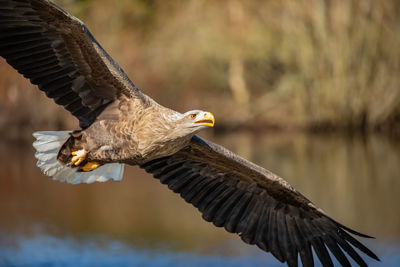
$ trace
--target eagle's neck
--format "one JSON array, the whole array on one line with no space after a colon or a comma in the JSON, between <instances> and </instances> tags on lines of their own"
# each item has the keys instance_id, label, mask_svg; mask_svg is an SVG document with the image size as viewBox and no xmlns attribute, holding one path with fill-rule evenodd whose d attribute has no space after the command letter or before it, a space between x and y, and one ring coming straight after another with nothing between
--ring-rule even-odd
<instances>
[{"instance_id":1,"label":"eagle's neck","mask_svg":"<svg viewBox=\"0 0 400 267\"><path fill-rule=\"evenodd\" d=\"M177 112L167 108L159 106L157 111L154 112L151 121L149 119L144 125L137 125L137 131L138 151L145 162L153 159L171 155L177 152L187 145L192 137L195 133L190 129L183 127L177 122L181 119L183 115Z\"/></svg>"}]
</instances>

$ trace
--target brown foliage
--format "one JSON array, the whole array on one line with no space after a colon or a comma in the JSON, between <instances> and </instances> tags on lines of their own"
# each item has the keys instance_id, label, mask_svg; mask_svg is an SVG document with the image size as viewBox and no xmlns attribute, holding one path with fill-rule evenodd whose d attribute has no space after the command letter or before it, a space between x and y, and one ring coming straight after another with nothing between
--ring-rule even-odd
<instances>
[{"instance_id":1,"label":"brown foliage","mask_svg":"<svg viewBox=\"0 0 400 267\"><path fill-rule=\"evenodd\" d=\"M201 0L175 1L149 0L121 0L117 1L97 0L75 1L55 1L84 21L102 45L123 67L138 87L164 105L183 111L198 108L212 111L216 115L217 125L242 125L254 120L259 124L276 125L282 128L341 128L345 127L371 129L384 125L389 129L400 121L400 35L400 7L395 0L373 1L322 0L306 1L245 1L231 0L223 1ZM72 126L66 114L42 96L0 60L0 126L10 128L62 128Z\"/></svg>"}]
</instances>

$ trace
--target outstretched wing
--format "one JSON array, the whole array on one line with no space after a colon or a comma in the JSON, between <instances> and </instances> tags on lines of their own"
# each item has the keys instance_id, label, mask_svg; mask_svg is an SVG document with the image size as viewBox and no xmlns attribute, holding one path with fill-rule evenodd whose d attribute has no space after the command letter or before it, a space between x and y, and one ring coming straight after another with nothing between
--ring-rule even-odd
<instances>
[{"instance_id":1,"label":"outstretched wing","mask_svg":"<svg viewBox=\"0 0 400 267\"><path fill-rule=\"evenodd\" d=\"M312 252L312 248L324 266L333 266L328 250L334 255L343 266L351 266L343 251L348 253L360 266L366 266L365 262L358 254L354 247L375 259L379 260L375 254L348 233L368 237L344 226L330 218L281 178L274 174L242 158L218 145L194 136L189 146L171 156L153 160L141 166L173 191L180 194L185 200L197 207L206 221L211 221L215 226L223 227L229 232L239 234L244 242L251 244L255 244L260 248L271 253L282 262L286 262L290 266L298 266L298 254L304 266L313 266L314 262Z\"/></svg>"},{"instance_id":2,"label":"outstretched wing","mask_svg":"<svg viewBox=\"0 0 400 267\"><path fill-rule=\"evenodd\" d=\"M36 85L58 104L61 105L79 119L81 128L87 128L95 119L98 114L110 103L122 95L139 98L141 101L145 101L145 96L138 90L119 66L104 50L81 21L47 0L0 0L0 56L4 57L8 63Z\"/></svg>"}]
</instances>

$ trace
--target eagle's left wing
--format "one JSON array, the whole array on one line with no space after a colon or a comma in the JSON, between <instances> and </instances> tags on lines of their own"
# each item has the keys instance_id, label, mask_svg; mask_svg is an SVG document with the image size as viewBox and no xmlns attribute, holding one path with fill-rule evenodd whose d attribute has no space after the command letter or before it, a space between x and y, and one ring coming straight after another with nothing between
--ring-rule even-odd
<instances>
[{"instance_id":1,"label":"eagle's left wing","mask_svg":"<svg viewBox=\"0 0 400 267\"><path fill-rule=\"evenodd\" d=\"M221 146L194 136L191 141L190 145L173 155L153 160L141 166L173 191L180 194L185 200L197 207L202 214L204 219L211 222L216 226L223 227L229 232L239 234L244 242L251 244L255 244L260 248L271 253L282 262L286 262L290 266L298 266L298 254L304 266L314 266L312 248L324 266L333 266L329 250L343 266L351 266L344 251L361 266L367 266L353 246L374 259L379 260L375 254L347 232L364 237L368 237L344 226L329 217L280 177L240 157Z\"/></svg>"}]
</instances>

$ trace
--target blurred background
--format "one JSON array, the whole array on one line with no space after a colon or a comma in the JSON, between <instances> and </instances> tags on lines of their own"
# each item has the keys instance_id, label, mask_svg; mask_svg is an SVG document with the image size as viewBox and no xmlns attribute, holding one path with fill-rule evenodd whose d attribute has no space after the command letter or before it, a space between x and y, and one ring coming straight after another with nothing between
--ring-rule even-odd
<instances>
[{"instance_id":1,"label":"blurred background","mask_svg":"<svg viewBox=\"0 0 400 267\"><path fill-rule=\"evenodd\" d=\"M217 129L237 127L241 128L315 129L322 130L353 129L368 131L379 129L399 133L400 114L400 6L396 0L370 1L326 0L300 1L178 0L174 1L150 0L121 0L117 1L99 0L58 0L57 3L85 22L94 35L103 46L124 69L138 87L164 105L183 111L196 107L213 111L218 119ZM1 79L0 84L0 129L13 137L22 135L20 128L68 127L73 119L65 114L62 109L55 106L2 60L0 64Z\"/></svg>"},{"instance_id":2,"label":"blurred background","mask_svg":"<svg viewBox=\"0 0 400 267\"><path fill-rule=\"evenodd\" d=\"M378 238L366 243L382 257L384 266L400 265L400 176L400 6L396 0L371 1L327 0L294 1L186 0L167 1L157 0L59 0L55 2L85 22L95 37L141 90L161 104L183 112L193 109L201 109L213 112L216 118L216 128L205 131L202 135L279 174L330 215L345 225ZM43 176L36 167L31 146L33 131L75 129L79 126L73 117L46 97L0 58L0 238L0 264L58 263L65 264L118 263L124 265L220 265L269 265L278 263L272 257L251 246L243 245L239 239L203 221L196 210L137 167L128 167L123 181L88 185L70 185L54 182Z\"/></svg>"}]
</instances>

